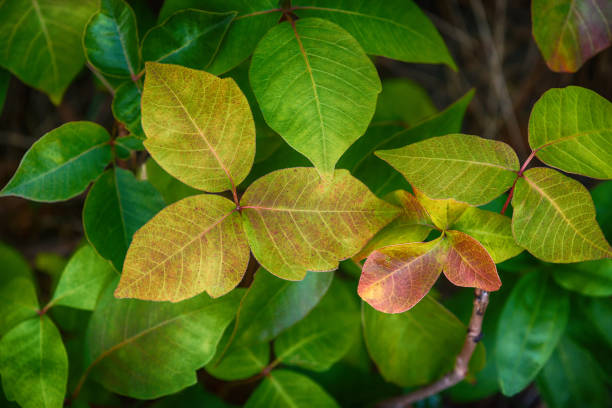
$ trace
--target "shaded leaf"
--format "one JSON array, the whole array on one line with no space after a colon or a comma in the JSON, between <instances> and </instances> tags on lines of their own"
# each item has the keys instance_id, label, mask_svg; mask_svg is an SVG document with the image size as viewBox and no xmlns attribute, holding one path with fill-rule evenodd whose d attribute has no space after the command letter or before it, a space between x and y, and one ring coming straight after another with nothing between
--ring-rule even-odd
<instances>
[{"instance_id":1,"label":"shaded leaf","mask_svg":"<svg viewBox=\"0 0 612 408\"><path fill-rule=\"evenodd\" d=\"M36 0L34 1L3 1L0 5L0 38L4 39L0 44L0 65L6 68L27 84L48 94L52 102L56 105L60 103L65 90L73 79L82 68L85 59L82 50L81 35L88 20L97 10L98 0L65 0L60 3L53 0Z\"/></svg>"},{"instance_id":2,"label":"shaded leaf","mask_svg":"<svg viewBox=\"0 0 612 408\"><path fill-rule=\"evenodd\" d=\"M382 89L375 67L352 36L338 26L328 21L314 18L308 18L279 24L271 29L259 43L251 61L250 76L251 84L267 123L285 139L289 145L307 157L323 175L331 175L337 161L347 148L365 132L374 112L377 95Z\"/></svg>"},{"instance_id":3,"label":"shaded leaf","mask_svg":"<svg viewBox=\"0 0 612 408\"><path fill-rule=\"evenodd\" d=\"M583 309L592 324L597 328L599 333L609 346L612 346L612 323L608 317L612 311L612 303L608 297L603 299L589 299L589 301L583 303Z\"/></svg>"},{"instance_id":4,"label":"shaded leaf","mask_svg":"<svg viewBox=\"0 0 612 408\"><path fill-rule=\"evenodd\" d=\"M304 408L316 407L321 408L337 408L339 404L330 396L317 384L306 376L287 370L275 370L269 375L268 375L251 396L245 405L245 408L279 408L283 407Z\"/></svg>"},{"instance_id":5,"label":"shaded leaf","mask_svg":"<svg viewBox=\"0 0 612 408\"><path fill-rule=\"evenodd\" d=\"M600 183L590 191L596 210L596 219L599 225L603 226L603 232L607 239L612 239L612 181L609 181Z\"/></svg>"},{"instance_id":6,"label":"shaded leaf","mask_svg":"<svg viewBox=\"0 0 612 408\"><path fill-rule=\"evenodd\" d=\"M103 257L111 261L117 271L122 271L125 256L135 232L165 206L163 199L149 182L137 180L131 172L120 168L115 168L104 173L95 183L90 190L83 208L83 224L86 237L98 253Z\"/></svg>"},{"instance_id":7,"label":"shaded leaf","mask_svg":"<svg viewBox=\"0 0 612 408\"><path fill-rule=\"evenodd\" d=\"M213 359L206 365L206 371L213 376L221 380L230 381L245 379L260 373L268 364L270 360L270 347L269 343L265 342L251 344L234 347L227 353L225 348L232 339L233 329L230 325L226 331L217 349L217 353Z\"/></svg>"},{"instance_id":8,"label":"shaded leaf","mask_svg":"<svg viewBox=\"0 0 612 408\"><path fill-rule=\"evenodd\" d=\"M531 4L531 8L534 38L540 50L550 69L557 72L576 72L584 62L602 50L608 47L612 41L612 4L605 0L534 0Z\"/></svg>"},{"instance_id":9,"label":"shaded leaf","mask_svg":"<svg viewBox=\"0 0 612 408\"><path fill-rule=\"evenodd\" d=\"M132 152L145 150L142 141L139 137L133 136L122 136L114 139L115 152L116 156L121 159L128 160L131 156Z\"/></svg>"},{"instance_id":10,"label":"shaded leaf","mask_svg":"<svg viewBox=\"0 0 612 408\"><path fill-rule=\"evenodd\" d=\"M88 21L83 38L83 44L88 61L100 72L110 76L134 79L141 69L141 62L136 17L130 5L123 0L101 0L101 9Z\"/></svg>"},{"instance_id":11,"label":"shaded leaf","mask_svg":"<svg viewBox=\"0 0 612 408\"><path fill-rule=\"evenodd\" d=\"M516 394L526 387L534 379L550 357L564 331L568 320L569 310L569 299L567 293L556 286L548 274L536 271L526 275L518 282L505 305L498 323L497 332L496 360L499 383L503 394L508 396Z\"/></svg>"},{"instance_id":12,"label":"shaded leaf","mask_svg":"<svg viewBox=\"0 0 612 408\"><path fill-rule=\"evenodd\" d=\"M601 260L589 261L564 265L555 265L551 272L556 282L565 289L571 290L587 296L599 296L603 297L612 296L612 259L603 259Z\"/></svg>"},{"instance_id":13,"label":"shaded leaf","mask_svg":"<svg viewBox=\"0 0 612 408\"><path fill-rule=\"evenodd\" d=\"M235 407L228 404L217 396L204 389L204 387L199 383L180 392L157 401L150 407L155 408L165 408L188 407L224 408Z\"/></svg>"},{"instance_id":14,"label":"shaded leaf","mask_svg":"<svg viewBox=\"0 0 612 408\"><path fill-rule=\"evenodd\" d=\"M353 256L375 233L399 214L399 209L375 197L368 189L345 170L337 170L331 182L322 181L314 168L292 168L273 172L259 179L248 188L241 200L241 204L246 233L254 255L263 267L281 278L295 280L302 279L307 271L329 271L337 269L339 261Z\"/></svg>"},{"instance_id":15,"label":"shaded leaf","mask_svg":"<svg viewBox=\"0 0 612 408\"><path fill-rule=\"evenodd\" d=\"M24 156L14 176L4 188L0 194L5 196L14 195L37 201L59 201L66 200L82 192L88 185L92 181L98 177L111 160L111 148L109 144L110 136L104 128L92 122L69 122L45 134L36 142L32 146Z\"/></svg>"},{"instance_id":16,"label":"shaded leaf","mask_svg":"<svg viewBox=\"0 0 612 408\"><path fill-rule=\"evenodd\" d=\"M8 87L10 83L11 76L10 72L2 68L0 68L0 115L2 114L3 108L5 103Z\"/></svg>"},{"instance_id":17,"label":"shaded leaf","mask_svg":"<svg viewBox=\"0 0 612 408\"><path fill-rule=\"evenodd\" d=\"M529 122L529 143L532 149L536 151L536 156L545 163L567 172L576 173L599 179L612 179L612 103L594 92L585 88L572 86L565 88L548 90L534 105Z\"/></svg>"},{"instance_id":18,"label":"shaded leaf","mask_svg":"<svg viewBox=\"0 0 612 408\"><path fill-rule=\"evenodd\" d=\"M236 12L218 13L196 10L183 10L172 15L161 24L150 30L143 39L142 50L142 56L145 61L153 61L171 64L175 64L194 69L207 69L212 62L216 54L228 28L236 15Z\"/></svg>"},{"instance_id":19,"label":"shaded leaf","mask_svg":"<svg viewBox=\"0 0 612 408\"><path fill-rule=\"evenodd\" d=\"M517 181L512 202L514 209L512 224L513 233L517 243L539 259L550 262L564 263L598 259L612 256L612 250L603 235L595 219L595 210L589 191L579 182L569 178L554 170L547 168L533 168L526 171L523 176Z\"/></svg>"},{"instance_id":20,"label":"shaded leaf","mask_svg":"<svg viewBox=\"0 0 612 408\"><path fill-rule=\"evenodd\" d=\"M123 123L127 130L140 139L144 139L145 137L141 122L141 96L142 92L134 82L130 81L126 81L116 89L111 107L114 116L119 122Z\"/></svg>"},{"instance_id":21,"label":"shaded leaf","mask_svg":"<svg viewBox=\"0 0 612 408\"><path fill-rule=\"evenodd\" d=\"M232 78L221 79L203 71L198 71L179 66L147 62L146 67L147 72L142 101L142 122L147 139L144 143L150 154L163 169L186 184L205 191L216 192L227 190L240 183L247 175L252 165L255 149L255 130L248 102ZM213 98L215 103L205 103Z\"/></svg>"},{"instance_id":22,"label":"shaded leaf","mask_svg":"<svg viewBox=\"0 0 612 408\"><path fill-rule=\"evenodd\" d=\"M195 189L183 183L166 172L157 164L153 158L149 158L145 164L147 180L158 190L166 202L166 203L171 204L184 198L201 193L201 191Z\"/></svg>"},{"instance_id":23,"label":"shaded leaf","mask_svg":"<svg viewBox=\"0 0 612 408\"><path fill-rule=\"evenodd\" d=\"M59 331L47 316L38 316L20 323L5 335L0 342L0 370L3 388L8 399L16 401L22 408L57 408L63 406L68 375L68 359Z\"/></svg>"},{"instance_id":24,"label":"shaded leaf","mask_svg":"<svg viewBox=\"0 0 612 408\"><path fill-rule=\"evenodd\" d=\"M183 199L165 208L134 234L134 238L127 253L120 282L114 295L119 298L136 298L145 300L168 301L177 302L191 297L205 291L213 297L219 297L229 292L237 286L246 270L249 259L249 248L242 226L242 220L233 202L221 196L201 194Z\"/></svg>"},{"instance_id":25,"label":"shaded leaf","mask_svg":"<svg viewBox=\"0 0 612 408\"><path fill-rule=\"evenodd\" d=\"M331 21L341 26L354 36L368 54L380 55L389 58L407 62L426 63L444 63L454 70L457 68L446 47L445 43L432 23L413 1L399 0L386 1L384 4L376 2L357 2L350 0L308 0L305 6L296 6L296 13L301 17L320 17ZM376 37L370 34L376 32Z\"/></svg>"},{"instance_id":26,"label":"shaded leaf","mask_svg":"<svg viewBox=\"0 0 612 408\"><path fill-rule=\"evenodd\" d=\"M428 217L436 226L442 230L445 230L452 226L455 222L469 207L467 204L453 200L455 199L433 199L428 197L419 190L414 189L415 195L419 204L426 210Z\"/></svg>"},{"instance_id":27,"label":"shaded leaf","mask_svg":"<svg viewBox=\"0 0 612 408\"><path fill-rule=\"evenodd\" d=\"M387 78L382 81L382 91L379 95L372 123L383 122L393 122L405 127L411 127L438 113L436 107L425 89L417 83L407 78Z\"/></svg>"},{"instance_id":28,"label":"shaded leaf","mask_svg":"<svg viewBox=\"0 0 612 408\"><path fill-rule=\"evenodd\" d=\"M379 151L375 154L390 164L403 175L415 187L430 197L436 199L446 199L450 198L473 205L482 205L494 199L512 186L519 168L518 158L512 148L504 143L464 134L453 134L424 140L398 149Z\"/></svg>"},{"instance_id":29,"label":"shaded leaf","mask_svg":"<svg viewBox=\"0 0 612 408\"><path fill-rule=\"evenodd\" d=\"M233 319L243 291L237 290L215 301L205 294L179 303L146 302L137 300L118 300L112 295L117 281L113 281L105 290L93 314L88 327L86 364L93 364L92 376L105 387L115 393L141 399L151 399L174 393L196 382L196 371L205 365L213 356L224 331ZM155 369L150 369L153 362Z\"/></svg>"}]
</instances>

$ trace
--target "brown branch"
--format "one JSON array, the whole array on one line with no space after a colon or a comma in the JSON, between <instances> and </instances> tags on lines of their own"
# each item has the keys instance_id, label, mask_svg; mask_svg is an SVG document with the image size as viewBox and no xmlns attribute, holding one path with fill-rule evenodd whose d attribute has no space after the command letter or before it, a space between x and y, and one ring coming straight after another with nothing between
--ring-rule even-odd
<instances>
[{"instance_id":1,"label":"brown branch","mask_svg":"<svg viewBox=\"0 0 612 408\"><path fill-rule=\"evenodd\" d=\"M462 349L456 359L455 365L453 370L434 383L413 392L409 394L397 397L382 402L377 406L380 408L404 408L409 406L413 403L438 393L455 385L465 378L468 371L468 364L475 349L482 336L481 330L483 319L489 300L489 292L479 289L475 290L474 306L468 328L468 332Z\"/></svg>"}]
</instances>

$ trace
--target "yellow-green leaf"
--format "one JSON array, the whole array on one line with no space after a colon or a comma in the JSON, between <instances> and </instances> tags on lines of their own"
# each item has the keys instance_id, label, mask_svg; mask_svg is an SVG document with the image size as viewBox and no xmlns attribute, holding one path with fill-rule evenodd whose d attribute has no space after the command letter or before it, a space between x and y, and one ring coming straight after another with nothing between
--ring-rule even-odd
<instances>
[{"instance_id":1,"label":"yellow-green leaf","mask_svg":"<svg viewBox=\"0 0 612 408\"><path fill-rule=\"evenodd\" d=\"M432 222L440 229L445 230L449 228L466 210L469 206L464 203L458 202L452 199L434 199L430 198L418 190L414 189L415 194L419 204L425 209Z\"/></svg>"},{"instance_id":2,"label":"yellow-green leaf","mask_svg":"<svg viewBox=\"0 0 612 408\"><path fill-rule=\"evenodd\" d=\"M142 125L147 138L143 144L157 163L169 173L186 184L204 191L216 192L228 190L237 185L246 177L252 165L255 152L255 128L248 101L232 78L221 79L209 73L173 65L148 62L146 66L146 76L142 100Z\"/></svg>"}]
</instances>

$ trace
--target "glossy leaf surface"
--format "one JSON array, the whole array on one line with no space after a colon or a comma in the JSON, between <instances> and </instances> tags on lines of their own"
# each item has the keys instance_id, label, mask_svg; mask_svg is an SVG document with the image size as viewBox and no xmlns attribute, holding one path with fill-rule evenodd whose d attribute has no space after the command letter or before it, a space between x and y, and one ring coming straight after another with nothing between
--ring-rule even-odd
<instances>
[{"instance_id":1,"label":"glossy leaf surface","mask_svg":"<svg viewBox=\"0 0 612 408\"><path fill-rule=\"evenodd\" d=\"M37 201L57 201L66 200L82 192L88 185L92 181L100 175L111 160L110 136L104 128L92 122L70 122L57 128L42 136L28 151L23 158L18 169L13 177L0 193L2 195L14 195Z\"/></svg>"},{"instance_id":2,"label":"glossy leaf surface","mask_svg":"<svg viewBox=\"0 0 612 408\"><path fill-rule=\"evenodd\" d=\"M381 85L375 68L354 38L340 27L328 21L314 18L309 18L291 22L284 22L271 29L259 43L252 59L250 71L250 81L265 119L269 126L277 132L295 149L306 156L322 174L329 176L339 158L353 142L363 135L373 115Z\"/></svg>"},{"instance_id":3,"label":"glossy leaf surface","mask_svg":"<svg viewBox=\"0 0 612 408\"><path fill-rule=\"evenodd\" d=\"M328 182L322 180L314 168L294 168L276 171L259 179L248 188L241 200L242 210L246 233L254 255L263 267L272 273L285 279L297 280L302 279L307 271L330 271L336 269L339 261L353 256L379 230L399 214L399 209L375 197L368 189L345 170L337 170L332 181Z\"/></svg>"},{"instance_id":4,"label":"glossy leaf surface","mask_svg":"<svg viewBox=\"0 0 612 408\"><path fill-rule=\"evenodd\" d=\"M142 101L142 123L147 139L143 144L157 163L169 173L186 184L205 191L217 192L231 189L233 185L238 185L247 175L252 165L255 149L255 130L248 102L232 78L222 79L203 71L198 71L176 65L147 62L146 67L147 72Z\"/></svg>"},{"instance_id":5,"label":"glossy leaf surface","mask_svg":"<svg viewBox=\"0 0 612 408\"><path fill-rule=\"evenodd\" d=\"M245 272L249 259L249 247L243 230L241 217L232 201L220 196L202 194L186 198L165 208L136 233L127 253L120 282L115 294L119 298L136 298L145 300L168 301L177 302L194 296L204 291L214 297L222 296L237 286Z\"/></svg>"},{"instance_id":6,"label":"glossy leaf surface","mask_svg":"<svg viewBox=\"0 0 612 408\"><path fill-rule=\"evenodd\" d=\"M130 81L126 81L116 89L113 101L111 106L113 114L117 120L124 124L127 130L143 140L145 137L141 122L141 100L142 92L134 82Z\"/></svg>"},{"instance_id":7,"label":"glossy leaf surface","mask_svg":"<svg viewBox=\"0 0 612 408\"><path fill-rule=\"evenodd\" d=\"M226 331L217 349L217 354L205 367L207 372L216 378L226 381L233 381L248 378L258 374L268 365L270 358L270 345L266 342L257 343L249 345L245 345L234 347L230 351L226 352L225 348L229 340L231 340L233 331L231 325Z\"/></svg>"}]
</instances>

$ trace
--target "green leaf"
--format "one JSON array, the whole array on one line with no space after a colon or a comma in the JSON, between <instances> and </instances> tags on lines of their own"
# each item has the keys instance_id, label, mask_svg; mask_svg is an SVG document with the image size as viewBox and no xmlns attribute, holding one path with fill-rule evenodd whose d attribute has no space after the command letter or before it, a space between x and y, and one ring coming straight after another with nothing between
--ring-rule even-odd
<instances>
[{"instance_id":1,"label":"green leaf","mask_svg":"<svg viewBox=\"0 0 612 408\"><path fill-rule=\"evenodd\" d=\"M233 202L221 196L202 194L183 199L167 207L154 217L135 234L126 256L120 283L114 295L119 298L134 298L149 300L177 302L194 296L205 291L212 297L222 296L236 287L245 273L249 260L249 248L242 225L242 219Z\"/></svg>"},{"instance_id":2,"label":"green leaf","mask_svg":"<svg viewBox=\"0 0 612 408\"><path fill-rule=\"evenodd\" d=\"M608 239L612 239L612 181L609 181L600 183L594 188L591 190L591 194L596 210L596 218L599 224L604 227L603 233Z\"/></svg>"},{"instance_id":3,"label":"green leaf","mask_svg":"<svg viewBox=\"0 0 612 408\"><path fill-rule=\"evenodd\" d=\"M3 1L0 5L0 38L4 39L0 44L0 65L6 68L27 84L48 94L54 104L59 104L67 87L83 66L84 58L81 42L81 34L88 20L97 8L98 0L66 0L59 3L53 0L34 0L32 1Z\"/></svg>"},{"instance_id":4,"label":"green leaf","mask_svg":"<svg viewBox=\"0 0 612 408\"><path fill-rule=\"evenodd\" d=\"M534 0L531 4L531 8L534 38L549 68L557 72L576 72L584 62L602 50L608 47L612 41L612 22L612 4L606 1L568 0Z\"/></svg>"},{"instance_id":5,"label":"green leaf","mask_svg":"<svg viewBox=\"0 0 612 408\"><path fill-rule=\"evenodd\" d=\"M127 130L140 139L144 139L145 137L141 122L141 96L142 92L134 82L130 81L126 81L116 89L111 107L114 116L119 122L123 123Z\"/></svg>"},{"instance_id":6,"label":"green leaf","mask_svg":"<svg viewBox=\"0 0 612 408\"><path fill-rule=\"evenodd\" d=\"M296 13L301 17L320 17L331 21L341 26L354 36L368 54L380 55L389 58L407 62L426 63L444 63L454 70L458 70L446 47L445 43L432 23L413 1L405 0L387 0L384 4L376 2L356 2L352 0L306 0L304 6L296 6Z\"/></svg>"},{"instance_id":7,"label":"green leaf","mask_svg":"<svg viewBox=\"0 0 612 408\"><path fill-rule=\"evenodd\" d=\"M163 169L186 184L205 191L216 192L228 190L237 185L246 177L252 165L255 152L255 128L247 99L232 78L221 79L208 73L178 66L147 62L146 67L147 72L142 101L142 124L148 139L143 143L151 155ZM217 102L205 103L213 99Z\"/></svg>"},{"instance_id":8,"label":"green leaf","mask_svg":"<svg viewBox=\"0 0 612 408\"><path fill-rule=\"evenodd\" d=\"M397 149L378 151L376 155L387 162L397 170L415 187L430 197L436 199L445 199L450 198L473 205L482 205L494 199L512 186L519 168L518 158L510 146L504 143L464 134L454 134L432 138Z\"/></svg>"},{"instance_id":9,"label":"green leaf","mask_svg":"<svg viewBox=\"0 0 612 408\"><path fill-rule=\"evenodd\" d=\"M136 17L130 6L123 0L101 0L101 10L93 16L87 24L83 38L83 42L86 56L91 65L104 74L114 77L128 78L133 79L139 74L142 65L141 61Z\"/></svg>"},{"instance_id":10,"label":"green leaf","mask_svg":"<svg viewBox=\"0 0 612 408\"><path fill-rule=\"evenodd\" d=\"M15 327L4 336L0 342L0 370L4 391L9 400L15 400L22 408L59 408L63 406L68 374L68 359L59 331L47 316L41 316L32 318L21 323Z\"/></svg>"},{"instance_id":11,"label":"green leaf","mask_svg":"<svg viewBox=\"0 0 612 408\"><path fill-rule=\"evenodd\" d=\"M309 272L304 279L298 282L293 282L279 279L261 267L256 273L254 280L241 303L238 313L235 329L233 335L233 342L230 346L250 345L271 340L284 330L299 321L311 311L327 291L333 279L333 273L323 273Z\"/></svg>"},{"instance_id":12,"label":"green leaf","mask_svg":"<svg viewBox=\"0 0 612 408\"><path fill-rule=\"evenodd\" d=\"M231 408L236 406L227 403L216 395L209 392L199 383L180 392L156 401L150 408L166 408L189 407L223 408Z\"/></svg>"},{"instance_id":13,"label":"green leaf","mask_svg":"<svg viewBox=\"0 0 612 408\"><path fill-rule=\"evenodd\" d=\"M132 152L145 150L142 141L139 137L128 135L130 136L123 136L119 137L114 140L115 152L116 156L121 159L126 160L130 158L132 154Z\"/></svg>"},{"instance_id":14,"label":"green leaf","mask_svg":"<svg viewBox=\"0 0 612 408\"><path fill-rule=\"evenodd\" d=\"M339 408L337 402L316 383L304 375L287 370L276 370L269 374L250 397L245 405L245 408L279 408L283 407L302 408L308 408L312 407L323 408Z\"/></svg>"},{"instance_id":15,"label":"green leaf","mask_svg":"<svg viewBox=\"0 0 612 408\"><path fill-rule=\"evenodd\" d=\"M468 207L456 221L452 224L452 228L463 232L476 239L487 251L495 263L500 263L516 256L524 250L516 244L512 234L511 219L503 215L473 207Z\"/></svg>"},{"instance_id":16,"label":"green leaf","mask_svg":"<svg viewBox=\"0 0 612 408\"><path fill-rule=\"evenodd\" d=\"M149 158L146 163L146 178L160 193L166 202L166 203L171 204L187 197L201 193L200 191L188 186L170 175L166 172L156 163L154 159Z\"/></svg>"},{"instance_id":17,"label":"green leaf","mask_svg":"<svg viewBox=\"0 0 612 408\"><path fill-rule=\"evenodd\" d=\"M113 281L105 290L91 318L87 334L88 344L86 362L93 365L92 376L112 392L140 399L152 399L177 392L186 387L196 383L196 371L205 365L213 356L224 331L233 319L243 291L237 290L215 301L205 294L179 303L146 302L137 300L118 300L112 295L117 281Z\"/></svg>"},{"instance_id":18,"label":"green leaf","mask_svg":"<svg viewBox=\"0 0 612 408\"><path fill-rule=\"evenodd\" d=\"M250 71L251 84L267 123L276 131L295 149L306 156L323 175L331 175L337 161L352 143L364 134L374 112L377 96L382 89L375 67L352 36L338 26L328 21L314 18L308 18L279 24L270 30L257 46L252 59Z\"/></svg>"},{"instance_id":19,"label":"green leaf","mask_svg":"<svg viewBox=\"0 0 612 408\"><path fill-rule=\"evenodd\" d=\"M86 237L97 252L103 257L111 261L117 271L121 271L126 253L135 232L165 206L162 198L152 185L145 181L137 180L131 172L120 168L116 168L106 171L93 185L85 201L83 209L83 224Z\"/></svg>"},{"instance_id":20,"label":"green leaf","mask_svg":"<svg viewBox=\"0 0 612 408\"><path fill-rule=\"evenodd\" d=\"M8 89L10 82L11 76L10 72L0 67L0 116L2 113L5 102Z\"/></svg>"},{"instance_id":21,"label":"green leaf","mask_svg":"<svg viewBox=\"0 0 612 408\"><path fill-rule=\"evenodd\" d=\"M585 313L588 317L593 326L595 326L602 338L606 341L609 346L612 346L612 323L608 317L612 311L612 303L609 298L604 298L600 299L590 299L586 302L583 303L583 308Z\"/></svg>"},{"instance_id":22,"label":"green leaf","mask_svg":"<svg viewBox=\"0 0 612 408\"><path fill-rule=\"evenodd\" d=\"M234 347L228 352L225 351L228 344L232 339L233 329L228 327L217 349L217 354L205 367L208 373L217 378L226 381L233 381L248 378L260 373L268 364L270 360L270 343L264 342Z\"/></svg>"},{"instance_id":23,"label":"green leaf","mask_svg":"<svg viewBox=\"0 0 612 408\"><path fill-rule=\"evenodd\" d=\"M308 271L329 271L337 269L339 261L355 255L374 234L399 214L399 209L375 197L368 189L345 170L337 170L332 182L322 181L314 168L293 168L276 171L261 178L249 186L241 200L241 204L246 233L254 255L261 265L274 274L284 279L297 280L302 279Z\"/></svg>"},{"instance_id":24,"label":"green leaf","mask_svg":"<svg viewBox=\"0 0 612 408\"><path fill-rule=\"evenodd\" d=\"M595 358L578 344L567 336L562 338L550 359L538 377L536 382L539 392L549 408L570 408L579 406L597 408L609 407L612 403L609 392L609 388L606 384L605 377Z\"/></svg>"},{"instance_id":25,"label":"green leaf","mask_svg":"<svg viewBox=\"0 0 612 408\"><path fill-rule=\"evenodd\" d=\"M16 251L0 242L0 265L2 265L2 272L0 275L0 338L17 324L31 317L36 316L39 306L38 300L31 271L25 259Z\"/></svg>"},{"instance_id":26,"label":"green leaf","mask_svg":"<svg viewBox=\"0 0 612 408\"><path fill-rule=\"evenodd\" d=\"M531 168L517 181L512 202L514 209L512 223L513 234L517 243L538 258L548 262L564 263L598 259L612 256L612 251L595 219L595 209L589 192L582 184L561 174L553 169L545 168Z\"/></svg>"},{"instance_id":27,"label":"green leaf","mask_svg":"<svg viewBox=\"0 0 612 408\"><path fill-rule=\"evenodd\" d=\"M529 122L529 143L538 158L547 164L567 172L575 173L598 179L612 179L612 103L594 92L585 88L571 86L563 89L550 89L537 101L532 110Z\"/></svg>"},{"instance_id":28,"label":"green leaf","mask_svg":"<svg viewBox=\"0 0 612 408\"><path fill-rule=\"evenodd\" d=\"M387 78L382 81L382 91L378 98L377 105L373 119L372 124L381 122L386 123L392 122L408 128L416 125L424 120L437 114L438 112L433 102L425 89L417 83L407 78Z\"/></svg>"},{"instance_id":29,"label":"green leaf","mask_svg":"<svg viewBox=\"0 0 612 408\"><path fill-rule=\"evenodd\" d=\"M104 128L92 122L69 122L43 135L28 151L23 158L18 169L13 177L0 193L2 196L14 195L37 201L49 202L66 200L79 194L86 188L88 184L99 176L111 160L111 148L109 144L110 136Z\"/></svg>"},{"instance_id":30,"label":"green leaf","mask_svg":"<svg viewBox=\"0 0 612 408\"><path fill-rule=\"evenodd\" d=\"M452 226L456 221L469 207L467 204L450 199L434 199L430 198L418 190L413 189L418 202L427 212L428 217L435 226L442 230L445 230Z\"/></svg>"},{"instance_id":31,"label":"green leaf","mask_svg":"<svg viewBox=\"0 0 612 408\"><path fill-rule=\"evenodd\" d=\"M459 319L431 297L427 296L412 309L400 314L389 314L380 312L363 303L362 314L366 343L371 357L386 380L402 386L417 386L432 382L451 370L465 339L466 328Z\"/></svg>"},{"instance_id":32,"label":"green leaf","mask_svg":"<svg viewBox=\"0 0 612 408\"><path fill-rule=\"evenodd\" d=\"M50 302L46 307L47 310L52 305L62 305L85 310L94 310L100 293L109 281L116 275L110 263L99 256L90 245L85 245L76 251L66 266L62 274L57 287Z\"/></svg>"},{"instance_id":33,"label":"green leaf","mask_svg":"<svg viewBox=\"0 0 612 408\"><path fill-rule=\"evenodd\" d=\"M605 297L612 296L612 259L603 259L601 260L589 261L564 265L555 265L551 272L556 282L565 289L574 291L587 296L594 296Z\"/></svg>"},{"instance_id":34,"label":"green leaf","mask_svg":"<svg viewBox=\"0 0 612 408\"><path fill-rule=\"evenodd\" d=\"M327 292L316 307L302 320L282 333L274 342L274 350L278 360L284 364L296 366L315 371L325 371L344 356L358 337L360 328L360 314L358 305L354 296L352 287L335 278Z\"/></svg>"},{"instance_id":35,"label":"green leaf","mask_svg":"<svg viewBox=\"0 0 612 408\"><path fill-rule=\"evenodd\" d=\"M548 274L536 271L524 276L515 287L505 305L498 323L497 334L496 359L499 383L503 394L509 396L516 394L529 385L549 359L564 331L568 320L569 310L569 299L567 293L556 286Z\"/></svg>"},{"instance_id":36,"label":"green leaf","mask_svg":"<svg viewBox=\"0 0 612 408\"><path fill-rule=\"evenodd\" d=\"M172 15L161 24L150 30L143 39L142 54L144 60L173 64L195 69L207 69L212 62L226 33L228 28L237 14L236 12L218 13L196 10L182 10Z\"/></svg>"}]
</instances>

